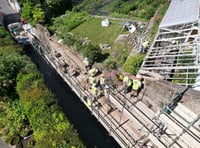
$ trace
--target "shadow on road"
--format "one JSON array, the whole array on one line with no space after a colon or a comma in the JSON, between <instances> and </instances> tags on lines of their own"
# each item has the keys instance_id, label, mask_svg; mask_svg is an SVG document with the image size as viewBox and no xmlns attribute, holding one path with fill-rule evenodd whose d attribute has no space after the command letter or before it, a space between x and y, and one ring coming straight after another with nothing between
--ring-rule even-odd
<instances>
[{"instance_id":1,"label":"shadow on road","mask_svg":"<svg viewBox=\"0 0 200 148\"><path fill-rule=\"evenodd\" d=\"M20 17L21 17L19 13L11 13L13 14L8 14L4 15L4 25L6 28L9 24L17 22L20 22Z\"/></svg>"}]
</instances>

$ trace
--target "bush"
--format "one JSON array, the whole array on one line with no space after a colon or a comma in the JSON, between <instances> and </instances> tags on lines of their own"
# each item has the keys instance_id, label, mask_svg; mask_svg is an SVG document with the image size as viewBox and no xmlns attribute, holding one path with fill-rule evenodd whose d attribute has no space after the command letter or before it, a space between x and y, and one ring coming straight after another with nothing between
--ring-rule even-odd
<instances>
[{"instance_id":1,"label":"bush","mask_svg":"<svg viewBox=\"0 0 200 148\"><path fill-rule=\"evenodd\" d=\"M6 134L5 141L7 144L11 144L11 142L13 138L13 136L11 135L7 135Z\"/></svg>"},{"instance_id":2,"label":"bush","mask_svg":"<svg viewBox=\"0 0 200 148\"><path fill-rule=\"evenodd\" d=\"M89 45L86 45L82 53L83 53L83 56L88 58L90 62L91 60L92 64L93 62L98 61L101 56L101 52L98 46L95 46L91 44L87 44Z\"/></svg>"},{"instance_id":3,"label":"bush","mask_svg":"<svg viewBox=\"0 0 200 148\"><path fill-rule=\"evenodd\" d=\"M75 41L73 45L73 49L74 51L79 52L83 47L82 43L79 41Z\"/></svg>"},{"instance_id":4,"label":"bush","mask_svg":"<svg viewBox=\"0 0 200 148\"><path fill-rule=\"evenodd\" d=\"M10 144L13 145L17 145L18 144L20 139L19 138L17 135L16 137L12 137L14 138L12 139Z\"/></svg>"},{"instance_id":5,"label":"bush","mask_svg":"<svg viewBox=\"0 0 200 148\"><path fill-rule=\"evenodd\" d=\"M23 137L29 136L28 135L29 131L26 129L22 129L20 132L20 136Z\"/></svg>"},{"instance_id":6,"label":"bush","mask_svg":"<svg viewBox=\"0 0 200 148\"><path fill-rule=\"evenodd\" d=\"M65 34L65 36L63 37L63 42L64 42L64 44L67 44L68 46L71 46L74 45L75 42L75 39L74 38L73 35L69 34L69 33ZM62 36L62 35L61 35ZM62 38L62 37L61 38Z\"/></svg>"},{"instance_id":7,"label":"bush","mask_svg":"<svg viewBox=\"0 0 200 148\"><path fill-rule=\"evenodd\" d=\"M63 33L61 34L65 34L65 32L68 32L75 28L88 19L88 14L83 12L81 13L76 13L68 11L65 14L59 17L55 18L53 18L53 24L50 28L51 30L55 32L57 29L57 31Z\"/></svg>"},{"instance_id":8,"label":"bush","mask_svg":"<svg viewBox=\"0 0 200 148\"><path fill-rule=\"evenodd\" d=\"M135 55L127 60L125 64L123 66L124 71L127 72L131 73L135 75L138 73L138 69L139 70L142 63L145 55L143 54L138 54L136 55Z\"/></svg>"},{"instance_id":9,"label":"bush","mask_svg":"<svg viewBox=\"0 0 200 148\"><path fill-rule=\"evenodd\" d=\"M0 124L0 128L4 128L5 125L3 124L1 120L0 121L1 121Z\"/></svg>"},{"instance_id":10,"label":"bush","mask_svg":"<svg viewBox=\"0 0 200 148\"><path fill-rule=\"evenodd\" d=\"M109 71L113 69L117 69L117 63L111 59L107 59L104 63L103 65L104 69L108 70Z\"/></svg>"}]
</instances>

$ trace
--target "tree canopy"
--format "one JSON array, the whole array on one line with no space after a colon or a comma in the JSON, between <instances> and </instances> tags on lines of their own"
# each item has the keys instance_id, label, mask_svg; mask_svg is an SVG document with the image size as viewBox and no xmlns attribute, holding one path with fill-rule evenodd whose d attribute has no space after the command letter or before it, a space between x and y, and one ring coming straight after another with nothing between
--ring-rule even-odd
<instances>
[{"instance_id":1,"label":"tree canopy","mask_svg":"<svg viewBox=\"0 0 200 148\"><path fill-rule=\"evenodd\" d=\"M38 148L45 147L57 148L76 147L80 148L85 147L82 142L79 138L78 134L66 117L57 104L56 98L46 86L43 79L42 75L38 72L36 67L31 61L24 53L21 47L16 48L16 46L8 36L1 26L0 29L0 42L9 44L0 47L0 114L0 128L4 128L4 132L0 134L5 136L6 142L13 144L17 144L24 137L32 135L34 142L32 143L34 147Z\"/></svg>"},{"instance_id":2,"label":"tree canopy","mask_svg":"<svg viewBox=\"0 0 200 148\"><path fill-rule=\"evenodd\" d=\"M53 17L55 17L62 14L67 10L69 10L72 8L71 1L72 0L43 0L45 1L37 0L19 0L19 2L22 6L22 17L23 17L27 20L33 24L38 23L44 23L46 19L46 21L48 21Z\"/></svg>"}]
</instances>

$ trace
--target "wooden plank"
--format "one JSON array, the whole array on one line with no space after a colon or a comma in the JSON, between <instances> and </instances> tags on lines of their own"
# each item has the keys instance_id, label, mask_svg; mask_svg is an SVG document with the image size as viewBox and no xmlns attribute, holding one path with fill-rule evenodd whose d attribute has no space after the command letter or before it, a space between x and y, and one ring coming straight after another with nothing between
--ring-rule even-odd
<instances>
[{"instance_id":1,"label":"wooden plank","mask_svg":"<svg viewBox=\"0 0 200 148\"><path fill-rule=\"evenodd\" d=\"M141 101L140 101L135 104L135 105L142 110L144 114L146 114L149 118L153 119L155 116L155 112L154 112L150 109Z\"/></svg>"},{"instance_id":2,"label":"wooden plank","mask_svg":"<svg viewBox=\"0 0 200 148\"><path fill-rule=\"evenodd\" d=\"M171 130L169 131L174 131L172 132L178 136L181 132L182 133L183 129L176 123L167 117L166 115L162 114L161 114L159 119L166 125L167 125L167 127ZM180 144L183 146L185 146L186 143L186 146L188 142L186 141L194 142L196 144L197 142L194 138L187 133L186 134L185 133L183 137L183 135L181 136L183 140L184 138L184 142L179 141L179 145Z\"/></svg>"},{"instance_id":3,"label":"wooden plank","mask_svg":"<svg viewBox=\"0 0 200 148\"><path fill-rule=\"evenodd\" d=\"M180 115L185 118L188 122L192 122L193 120L197 118L198 115L193 112L186 107L180 103L178 103L177 107L173 110L175 111Z\"/></svg>"},{"instance_id":4,"label":"wooden plank","mask_svg":"<svg viewBox=\"0 0 200 148\"><path fill-rule=\"evenodd\" d=\"M180 122L186 127L191 123L187 120L187 117L185 120L185 116L182 114L180 115L184 117L181 117L175 113L173 112L171 112L170 115L174 117L174 118ZM200 139L200 132L193 127L195 125L192 126L188 129L196 135L199 136ZM191 121L192 122L194 119Z\"/></svg>"},{"instance_id":5,"label":"wooden plank","mask_svg":"<svg viewBox=\"0 0 200 148\"><path fill-rule=\"evenodd\" d=\"M199 148L200 147L200 143L192 138L191 137L188 133L184 133L181 137L182 140L183 138L184 142L185 142L191 147L193 147L196 148L194 147Z\"/></svg>"},{"instance_id":6,"label":"wooden plank","mask_svg":"<svg viewBox=\"0 0 200 148\"><path fill-rule=\"evenodd\" d=\"M148 138L149 138L151 142L155 144L158 148L166 148L166 146L164 145L159 141L158 140L153 134L149 134Z\"/></svg>"}]
</instances>

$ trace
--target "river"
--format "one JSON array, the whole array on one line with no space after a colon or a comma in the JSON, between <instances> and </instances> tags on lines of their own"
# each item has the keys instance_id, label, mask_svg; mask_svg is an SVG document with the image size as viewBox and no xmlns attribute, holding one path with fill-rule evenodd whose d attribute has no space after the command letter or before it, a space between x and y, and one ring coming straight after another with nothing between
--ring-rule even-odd
<instances>
[{"instance_id":1,"label":"river","mask_svg":"<svg viewBox=\"0 0 200 148\"><path fill-rule=\"evenodd\" d=\"M31 49L28 49L27 55L31 58L32 61L38 65L38 70L43 74L44 78L45 81L47 85L56 96L58 100L58 103L61 107L63 111L64 112L79 134L80 137L83 141L87 148L94 148L92 147L101 148L118 148L120 147L116 142L108 133L101 124L97 121L95 117L91 115L91 113L79 99L71 89L63 80L57 73L45 60L41 58L41 56Z\"/></svg>"}]
</instances>

